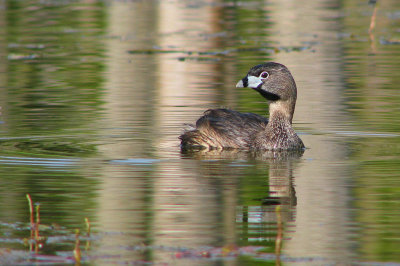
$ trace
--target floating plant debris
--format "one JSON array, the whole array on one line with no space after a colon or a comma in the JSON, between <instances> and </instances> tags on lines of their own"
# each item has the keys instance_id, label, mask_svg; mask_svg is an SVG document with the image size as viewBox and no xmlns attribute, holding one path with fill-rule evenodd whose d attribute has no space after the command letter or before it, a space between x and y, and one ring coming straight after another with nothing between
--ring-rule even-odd
<instances>
[{"instance_id":1,"label":"floating plant debris","mask_svg":"<svg viewBox=\"0 0 400 266\"><path fill-rule=\"evenodd\" d=\"M385 45L400 45L400 40L389 40L382 37L381 39L380 37L380 44Z\"/></svg>"},{"instance_id":2,"label":"floating plant debris","mask_svg":"<svg viewBox=\"0 0 400 266\"><path fill-rule=\"evenodd\" d=\"M8 60L28 60L35 59L39 58L39 55L37 54L22 54L10 53L7 57Z\"/></svg>"},{"instance_id":3,"label":"floating plant debris","mask_svg":"<svg viewBox=\"0 0 400 266\"><path fill-rule=\"evenodd\" d=\"M128 53L131 54L184 54L188 56L182 57L178 57L178 60L183 61L188 59L200 61L206 61L215 60L215 59L202 56L225 56L233 53L252 52L263 52L267 54L272 54L280 52L284 52L303 51L312 49L310 45L303 46L291 46L269 47L247 47L233 48L221 50L207 51L194 51L178 50L157 48L147 49L129 50Z\"/></svg>"}]
</instances>

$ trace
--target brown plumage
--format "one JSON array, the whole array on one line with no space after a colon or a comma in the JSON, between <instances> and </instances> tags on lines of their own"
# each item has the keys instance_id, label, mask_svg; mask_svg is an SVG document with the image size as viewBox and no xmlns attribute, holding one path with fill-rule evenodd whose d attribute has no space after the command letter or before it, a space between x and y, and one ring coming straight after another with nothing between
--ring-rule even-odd
<instances>
[{"instance_id":1,"label":"brown plumage","mask_svg":"<svg viewBox=\"0 0 400 266\"><path fill-rule=\"evenodd\" d=\"M292 121L297 95L297 90L295 82L290 72L284 65L272 62L261 64L251 68L246 77L239 81L236 87L250 87L257 91L265 98L269 101L269 110L270 116L268 121L268 119L253 113L242 113L227 109L211 109L206 111L203 116L198 119L195 126L192 126L180 136L182 149L202 148L213 149L219 149L230 148L256 150L293 150L304 149L304 144L292 128Z\"/></svg>"}]
</instances>

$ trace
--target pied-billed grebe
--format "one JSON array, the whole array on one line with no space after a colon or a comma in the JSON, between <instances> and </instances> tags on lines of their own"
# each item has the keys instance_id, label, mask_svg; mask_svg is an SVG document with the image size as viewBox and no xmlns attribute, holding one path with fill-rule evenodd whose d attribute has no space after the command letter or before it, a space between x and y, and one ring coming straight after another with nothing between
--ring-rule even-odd
<instances>
[{"instance_id":1,"label":"pied-billed grebe","mask_svg":"<svg viewBox=\"0 0 400 266\"><path fill-rule=\"evenodd\" d=\"M263 64L257 65L250 69L247 75L237 83L236 87L247 87L252 88L257 91L265 98L269 101L269 121L268 119L253 113L241 113L236 111L225 109L211 109L206 111L203 116L197 120L196 125L187 130L180 136L182 149L201 148L215 149L232 148L255 150L295 150L304 149L304 144L292 128L292 121L297 95L297 90L295 82L290 72L284 65L273 62L269 62Z\"/></svg>"}]
</instances>

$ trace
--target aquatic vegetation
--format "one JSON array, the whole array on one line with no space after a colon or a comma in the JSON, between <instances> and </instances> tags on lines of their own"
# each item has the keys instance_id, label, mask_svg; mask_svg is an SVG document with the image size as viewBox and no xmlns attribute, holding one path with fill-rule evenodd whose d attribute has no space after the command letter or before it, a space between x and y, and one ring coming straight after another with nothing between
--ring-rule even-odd
<instances>
[{"instance_id":1,"label":"aquatic vegetation","mask_svg":"<svg viewBox=\"0 0 400 266\"><path fill-rule=\"evenodd\" d=\"M63 263L79 265L81 261L81 238L86 242L85 249L90 246L90 222L88 218L85 218L86 228L86 234L83 238L77 228L74 235L70 230L57 225L47 225L41 224L40 215L40 203L33 203L31 196L27 193L26 197L28 201L29 211L29 226L19 223L13 224L1 223L0 226L1 231L15 231L15 233L9 233L7 238L0 239L0 242L12 244L13 247L0 249L0 264L9 265L26 265L27 263L36 265L47 264L56 264ZM60 250L69 246L73 247L70 252L48 252L57 245ZM21 232L25 233L29 230L29 237L12 237L15 235L20 235ZM24 250L17 248L21 245L28 248Z\"/></svg>"},{"instance_id":2,"label":"aquatic vegetation","mask_svg":"<svg viewBox=\"0 0 400 266\"><path fill-rule=\"evenodd\" d=\"M82 235L80 229L71 230L57 225L49 225L41 224L40 213L40 203L34 203L30 194L25 195L28 201L29 215L29 226L22 224L12 224L0 223L0 230L4 232L5 227L12 231L22 231L24 234L29 232L29 237L10 237L0 239L0 242L12 243L21 245L27 249L22 250L16 246L5 249L0 249L0 263L4 264L20 265L33 264L37 265L60 264L73 264L77 265L109 257L105 254L89 254L91 247L91 242L100 240L99 235L93 236L91 232L91 225L89 218L85 217L86 234ZM211 260L222 260L235 258L241 260L253 260L276 261L277 264L281 259L281 248L283 229L280 206L278 205L276 212L278 218L276 244L275 253L271 253L265 252L265 246L238 246L234 244L230 244L220 247L205 246L194 248L172 247L140 244L134 246L122 247L128 250L155 251L166 251L171 255L173 259L186 260L196 260L200 259ZM150 261L140 261L140 263L153 263ZM139 261L128 261L128 263L139 263ZM284 260L293 260L293 258L289 258L283 257ZM49 251L53 249L54 247L55 251Z\"/></svg>"}]
</instances>

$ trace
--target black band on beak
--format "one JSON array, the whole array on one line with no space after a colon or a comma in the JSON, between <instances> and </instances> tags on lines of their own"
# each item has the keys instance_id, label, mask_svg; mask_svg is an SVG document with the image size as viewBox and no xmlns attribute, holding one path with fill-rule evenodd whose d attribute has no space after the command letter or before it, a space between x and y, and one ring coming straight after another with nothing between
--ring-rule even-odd
<instances>
[{"instance_id":1,"label":"black band on beak","mask_svg":"<svg viewBox=\"0 0 400 266\"><path fill-rule=\"evenodd\" d=\"M247 75L246 77L242 79L243 85L243 87L248 87L248 80Z\"/></svg>"}]
</instances>

